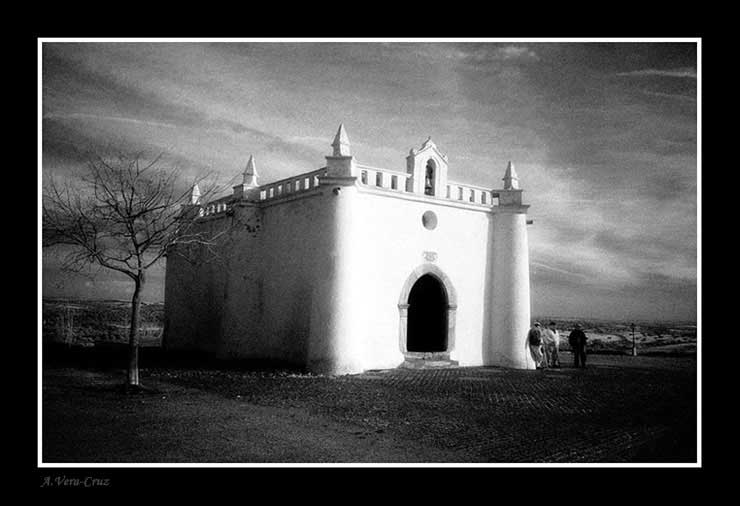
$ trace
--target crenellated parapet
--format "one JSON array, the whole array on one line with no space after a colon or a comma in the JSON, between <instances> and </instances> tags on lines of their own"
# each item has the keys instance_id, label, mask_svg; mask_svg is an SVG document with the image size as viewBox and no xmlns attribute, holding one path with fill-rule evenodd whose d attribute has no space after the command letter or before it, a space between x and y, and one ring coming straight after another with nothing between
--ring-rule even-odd
<instances>
[{"instance_id":1,"label":"crenellated parapet","mask_svg":"<svg viewBox=\"0 0 740 506\"><path fill-rule=\"evenodd\" d=\"M448 178L448 158L429 137L418 149L411 149L406 159L406 171L387 169L358 163L351 153L351 143L343 123L339 128L331 144L332 154L326 156L326 165L321 168L265 184L259 184L255 158L251 154L242 175L242 183L233 187L233 195L202 203L196 184L188 207L200 207L196 217L209 217L225 215L237 202L250 202L258 205L289 200L314 191L322 185L331 183L356 184L360 189L382 195L397 197L417 197L444 201L448 203L477 207L484 209L522 207L522 190L519 185L519 180L512 161L508 163L503 180L503 189L494 189L453 181Z\"/></svg>"},{"instance_id":2,"label":"crenellated parapet","mask_svg":"<svg viewBox=\"0 0 740 506\"><path fill-rule=\"evenodd\" d=\"M320 186L320 178L326 176L328 172L326 168L320 169L270 183L259 188L258 199L260 202L277 200L277 199L286 198L312 190Z\"/></svg>"}]
</instances>

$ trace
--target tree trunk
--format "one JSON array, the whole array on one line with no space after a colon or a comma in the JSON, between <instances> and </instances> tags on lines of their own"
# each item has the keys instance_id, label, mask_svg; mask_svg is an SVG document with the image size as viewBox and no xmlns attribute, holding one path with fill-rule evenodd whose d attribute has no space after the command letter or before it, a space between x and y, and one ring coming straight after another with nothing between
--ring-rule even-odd
<instances>
[{"instance_id":1,"label":"tree trunk","mask_svg":"<svg viewBox=\"0 0 740 506\"><path fill-rule=\"evenodd\" d=\"M141 300L141 294L143 283L142 279L137 279L135 283L135 288L132 300L131 317L129 335L129 357L127 383L130 386L139 386L139 369L138 362L139 340L139 331Z\"/></svg>"}]
</instances>

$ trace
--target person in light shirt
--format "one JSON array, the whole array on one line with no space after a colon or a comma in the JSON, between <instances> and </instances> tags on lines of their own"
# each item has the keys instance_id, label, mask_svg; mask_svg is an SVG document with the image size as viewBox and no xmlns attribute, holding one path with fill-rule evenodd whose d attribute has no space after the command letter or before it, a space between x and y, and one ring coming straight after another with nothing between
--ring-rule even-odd
<instances>
[{"instance_id":1,"label":"person in light shirt","mask_svg":"<svg viewBox=\"0 0 740 506\"><path fill-rule=\"evenodd\" d=\"M542 369L546 366L542 349L542 331L540 322L535 322L533 327L529 330L526 342L533 360L537 369Z\"/></svg>"},{"instance_id":2,"label":"person in light shirt","mask_svg":"<svg viewBox=\"0 0 740 506\"><path fill-rule=\"evenodd\" d=\"M545 357L545 361L548 367L556 368L560 368L559 355L560 335L555 322L551 321L542 333L542 337Z\"/></svg>"}]
</instances>

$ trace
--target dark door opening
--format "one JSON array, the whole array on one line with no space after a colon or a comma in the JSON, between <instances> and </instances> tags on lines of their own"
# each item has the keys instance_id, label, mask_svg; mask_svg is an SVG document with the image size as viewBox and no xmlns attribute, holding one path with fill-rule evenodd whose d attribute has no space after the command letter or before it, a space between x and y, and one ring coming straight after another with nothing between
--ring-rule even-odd
<instances>
[{"instance_id":1,"label":"dark door opening","mask_svg":"<svg viewBox=\"0 0 740 506\"><path fill-rule=\"evenodd\" d=\"M411 352L441 352L447 350L447 316L448 302L444 286L436 277L427 274L420 277L413 286L409 294L408 303L407 350Z\"/></svg>"}]
</instances>

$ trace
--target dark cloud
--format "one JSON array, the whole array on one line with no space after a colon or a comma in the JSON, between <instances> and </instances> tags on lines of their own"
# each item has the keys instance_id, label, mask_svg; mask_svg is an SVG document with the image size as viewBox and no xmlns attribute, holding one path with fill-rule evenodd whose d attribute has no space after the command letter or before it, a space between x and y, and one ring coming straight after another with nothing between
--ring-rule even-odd
<instances>
[{"instance_id":1,"label":"dark cloud","mask_svg":"<svg viewBox=\"0 0 740 506\"><path fill-rule=\"evenodd\" d=\"M122 82L118 78L98 72L81 63L65 57L52 47L45 46L43 62L44 90L44 114L70 114L69 110L64 110L65 101L72 96L80 103L105 104L105 115L114 118L154 122L181 128L193 128L206 131L211 130L224 130L245 137L241 142L258 146L266 146L270 150L288 154L300 160L314 163L318 159L322 159L324 154L310 147L288 141L280 137L229 119L211 117L205 113L185 104L163 98L158 94L141 90L134 82ZM95 135L91 133L85 135L89 138Z\"/></svg>"},{"instance_id":2,"label":"dark cloud","mask_svg":"<svg viewBox=\"0 0 740 506\"><path fill-rule=\"evenodd\" d=\"M678 278L664 274L652 272L642 273L640 286L644 287L654 293L660 293L671 296L677 297L681 300L685 300L692 304L696 304L697 294L697 282L694 280L689 280Z\"/></svg>"},{"instance_id":3,"label":"dark cloud","mask_svg":"<svg viewBox=\"0 0 740 506\"><path fill-rule=\"evenodd\" d=\"M564 248L588 239L591 235L592 231L576 221L568 217L556 216L537 216L535 211L531 214L536 217L534 221L535 226L540 227L553 232L559 244L562 244Z\"/></svg>"},{"instance_id":4,"label":"dark cloud","mask_svg":"<svg viewBox=\"0 0 740 506\"><path fill-rule=\"evenodd\" d=\"M564 274L532 264L531 271L532 309L533 314L543 314L589 318L623 319L627 320L654 319L669 321L696 321L697 286L695 282L675 279L668 276L656 274L644 274L639 283L634 285L620 286L598 283L598 279Z\"/></svg>"},{"instance_id":5,"label":"dark cloud","mask_svg":"<svg viewBox=\"0 0 740 506\"><path fill-rule=\"evenodd\" d=\"M540 56L541 64L562 68L582 79L587 79L594 74L598 75L622 73L651 69L663 71L695 69L697 58L697 45L693 42L657 43L643 42L617 43L607 42L546 44L544 43L527 44Z\"/></svg>"},{"instance_id":6,"label":"dark cloud","mask_svg":"<svg viewBox=\"0 0 740 506\"><path fill-rule=\"evenodd\" d=\"M158 94L142 90L133 82L120 81L115 77L97 72L83 64L63 57L50 49L44 58L44 100L46 113L56 113L61 111L49 111L63 105L63 99L74 96L76 101L81 104L105 104L105 112L108 116L151 121L182 127L215 128L226 128L239 133L250 131L245 127L235 122L221 119L210 119L204 113L184 104L164 99ZM62 109L62 113L70 113Z\"/></svg>"},{"instance_id":7,"label":"dark cloud","mask_svg":"<svg viewBox=\"0 0 740 506\"><path fill-rule=\"evenodd\" d=\"M77 164L86 162L91 154L98 153L104 154L110 150L112 139L102 139L92 131L86 131L75 127L68 122L52 118L42 118L42 150L45 161L44 166L48 168L58 164L64 165L69 163ZM129 140L120 138L117 143L130 144ZM123 149L127 148L124 144Z\"/></svg>"},{"instance_id":8,"label":"dark cloud","mask_svg":"<svg viewBox=\"0 0 740 506\"><path fill-rule=\"evenodd\" d=\"M647 262L652 261L659 262L665 260L667 256L676 257L676 256L688 259L696 259L696 245L695 236L691 233L689 238L672 236L659 237L649 231L642 231L633 235L625 235L612 230L605 229L596 233L593 238L595 245L603 250L608 251L616 257L624 259L629 258L639 259Z\"/></svg>"},{"instance_id":9,"label":"dark cloud","mask_svg":"<svg viewBox=\"0 0 740 506\"><path fill-rule=\"evenodd\" d=\"M578 178L597 189L615 189L635 187L637 195L649 188L641 182L663 172L682 178L688 173L695 173L695 163L689 158L696 155L696 103L685 99L666 99L665 95L688 97L696 94L696 79L674 79L667 81L644 78L632 80L616 75L648 69L686 70L696 68L696 44L596 44L533 44L529 47L540 56L536 66L521 67L517 87L523 97L528 97L530 106L513 108L515 121L524 122L542 141L546 155L545 164L559 167L574 167ZM685 157L680 174L675 170L676 155ZM656 97L645 92L662 94Z\"/></svg>"},{"instance_id":10,"label":"dark cloud","mask_svg":"<svg viewBox=\"0 0 740 506\"><path fill-rule=\"evenodd\" d=\"M697 202L697 196L696 177L691 175L687 175L677 171L664 170L664 172L651 175L647 177L643 178L644 184L640 192L651 200L660 202L678 200L693 202Z\"/></svg>"},{"instance_id":11,"label":"dark cloud","mask_svg":"<svg viewBox=\"0 0 740 506\"><path fill-rule=\"evenodd\" d=\"M139 90L134 82L121 82L111 76L101 73L74 59L65 57L64 53L54 46L46 44L43 50L43 91L44 113L87 112L89 111L67 110L69 100L74 99L74 104L105 104L107 114L144 119L156 119L161 122L173 122L185 125L193 125L203 118L187 107L176 104L163 102L155 93Z\"/></svg>"},{"instance_id":12,"label":"dark cloud","mask_svg":"<svg viewBox=\"0 0 740 506\"><path fill-rule=\"evenodd\" d=\"M186 195L196 177L201 181L202 189L208 188L209 194L214 195L229 190L233 181L224 182L218 174L204 170L202 163L182 155L177 152L152 142L140 141L121 135L111 134L91 129L86 122L67 119L44 118L43 123L43 169L42 184L46 184L49 177L57 179L77 178L87 174L87 163L98 158L114 159L122 155L127 157L138 156L143 160L153 160L157 157L162 156L157 166L164 171L176 171L176 178L173 189L175 195Z\"/></svg>"},{"instance_id":13,"label":"dark cloud","mask_svg":"<svg viewBox=\"0 0 740 506\"><path fill-rule=\"evenodd\" d=\"M82 164L97 156L106 157L121 154L130 154L139 153L153 157L163 153L169 164L182 168L193 168L202 165L198 162L171 151L164 147L153 142L139 141L123 135L101 131L90 127L89 123L83 119L46 117L42 121L42 147L45 169L55 172L59 169Z\"/></svg>"}]
</instances>

